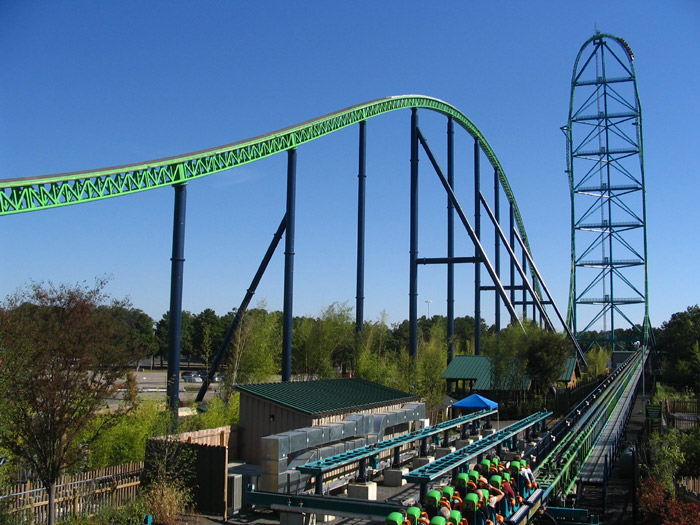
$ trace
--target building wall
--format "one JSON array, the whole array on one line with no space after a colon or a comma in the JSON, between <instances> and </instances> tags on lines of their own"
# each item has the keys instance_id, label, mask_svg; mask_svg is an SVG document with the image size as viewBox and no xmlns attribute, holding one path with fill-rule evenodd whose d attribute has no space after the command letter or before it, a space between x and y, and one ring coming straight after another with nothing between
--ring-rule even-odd
<instances>
[{"instance_id":1,"label":"building wall","mask_svg":"<svg viewBox=\"0 0 700 525\"><path fill-rule=\"evenodd\" d=\"M259 464L260 458L260 439L264 436L281 433L290 430L313 425L312 416L288 409L282 406L274 404L260 398L241 393L240 400L240 411L238 441L238 457L247 463Z\"/></svg>"},{"instance_id":2,"label":"building wall","mask_svg":"<svg viewBox=\"0 0 700 525\"><path fill-rule=\"evenodd\" d=\"M261 438L295 429L326 424L341 421L349 415L357 413L369 413L376 414L393 411L403 407L407 401L368 408L356 407L355 409L319 417L301 413L248 394L241 392L240 401L240 415L238 433L238 458L248 463L255 464L260 464L261 458Z\"/></svg>"}]
</instances>

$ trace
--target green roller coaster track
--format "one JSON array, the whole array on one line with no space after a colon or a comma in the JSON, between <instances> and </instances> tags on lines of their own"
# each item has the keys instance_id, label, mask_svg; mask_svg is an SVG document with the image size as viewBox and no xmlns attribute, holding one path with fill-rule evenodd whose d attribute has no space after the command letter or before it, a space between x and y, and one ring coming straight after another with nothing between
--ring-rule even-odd
<instances>
[{"instance_id":1,"label":"green roller coaster track","mask_svg":"<svg viewBox=\"0 0 700 525\"><path fill-rule=\"evenodd\" d=\"M493 150L477 127L462 113L450 104L435 98L419 95L404 95L380 99L357 105L293 126L251 139L188 154L141 163L88 171L67 173L35 177L0 180L0 215L9 215L95 201L178 184L233 168L283 152L367 119L396 110L408 108L425 108L451 117L476 140L498 174L505 193L514 210L517 227L529 252L529 244L520 212L506 175Z\"/></svg>"}]
</instances>

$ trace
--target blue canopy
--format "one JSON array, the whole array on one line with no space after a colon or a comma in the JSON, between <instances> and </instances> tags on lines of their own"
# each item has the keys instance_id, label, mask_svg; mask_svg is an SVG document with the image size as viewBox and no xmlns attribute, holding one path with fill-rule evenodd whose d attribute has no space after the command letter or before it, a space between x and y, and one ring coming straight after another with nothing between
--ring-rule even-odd
<instances>
[{"instance_id":1,"label":"blue canopy","mask_svg":"<svg viewBox=\"0 0 700 525\"><path fill-rule=\"evenodd\" d=\"M456 408L471 409L479 410L488 408L493 409L498 408L498 403L488 399L478 394L473 394L453 404L452 407Z\"/></svg>"}]
</instances>

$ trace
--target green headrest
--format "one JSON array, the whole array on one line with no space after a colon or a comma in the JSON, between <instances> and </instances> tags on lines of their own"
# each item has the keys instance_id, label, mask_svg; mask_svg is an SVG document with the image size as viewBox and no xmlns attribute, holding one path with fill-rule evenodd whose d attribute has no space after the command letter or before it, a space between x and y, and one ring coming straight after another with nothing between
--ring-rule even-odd
<instances>
[{"instance_id":1,"label":"green headrest","mask_svg":"<svg viewBox=\"0 0 700 525\"><path fill-rule=\"evenodd\" d=\"M435 516L430 520L430 525L446 525L446 521L444 517L440 516Z\"/></svg>"},{"instance_id":2,"label":"green headrest","mask_svg":"<svg viewBox=\"0 0 700 525\"><path fill-rule=\"evenodd\" d=\"M442 492L443 496L446 496L451 500L454 494L454 487L450 486L446 486L442 488Z\"/></svg>"},{"instance_id":3,"label":"green headrest","mask_svg":"<svg viewBox=\"0 0 700 525\"><path fill-rule=\"evenodd\" d=\"M501 487L502 481L502 477L499 475L494 475L490 477L489 482L491 485L495 486L500 489Z\"/></svg>"},{"instance_id":4,"label":"green headrest","mask_svg":"<svg viewBox=\"0 0 700 525\"><path fill-rule=\"evenodd\" d=\"M415 517L414 523L417 523L417 521L420 517L421 513L421 509L420 508L415 506L411 506L406 509L406 512L407 516L411 516Z\"/></svg>"},{"instance_id":5,"label":"green headrest","mask_svg":"<svg viewBox=\"0 0 700 525\"><path fill-rule=\"evenodd\" d=\"M402 525L404 520L404 519L403 515L399 512L391 512L387 517L385 521L385 525Z\"/></svg>"},{"instance_id":6,"label":"green headrest","mask_svg":"<svg viewBox=\"0 0 700 525\"><path fill-rule=\"evenodd\" d=\"M459 525L461 521L462 517L461 516L461 512L457 510L451 510L449 520L449 522L454 524L455 525Z\"/></svg>"},{"instance_id":7,"label":"green headrest","mask_svg":"<svg viewBox=\"0 0 700 525\"><path fill-rule=\"evenodd\" d=\"M437 490L432 490L427 494L426 499L426 505L434 507L438 507L437 506L442 496L441 492Z\"/></svg>"},{"instance_id":8,"label":"green headrest","mask_svg":"<svg viewBox=\"0 0 700 525\"><path fill-rule=\"evenodd\" d=\"M480 474L478 471L474 470L473 470L468 473L469 479L470 480L475 482L475 484L478 480L480 476Z\"/></svg>"},{"instance_id":9,"label":"green headrest","mask_svg":"<svg viewBox=\"0 0 700 525\"><path fill-rule=\"evenodd\" d=\"M460 487L466 487L466 485L469 480L469 476L466 472L462 472L457 475L455 484Z\"/></svg>"},{"instance_id":10,"label":"green headrest","mask_svg":"<svg viewBox=\"0 0 700 525\"><path fill-rule=\"evenodd\" d=\"M504 480L509 483L511 478L511 476L509 472L504 472L503 475Z\"/></svg>"},{"instance_id":11,"label":"green headrest","mask_svg":"<svg viewBox=\"0 0 700 525\"><path fill-rule=\"evenodd\" d=\"M492 467L491 466L491 461L487 459L482 459L484 460L481 460L480 464L484 465L488 468Z\"/></svg>"},{"instance_id":12,"label":"green headrest","mask_svg":"<svg viewBox=\"0 0 700 525\"><path fill-rule=\"evenodd\" d=\"M465 496L463 503L463 509L468 510L475 510L478 506L479 500L479 496L475 493L470 493Z\"/></svg>"},{"instance_id":13,"label":"green headrest","mask_svg":"<svg viewBox=\"0 0 700 525\"><path fill-rule=\"evenodd\" d=\"M488 489L481 489L481 491L485 500L488 502L488 501L490 497L490 493Z\"/></svg>"}]
</instances>

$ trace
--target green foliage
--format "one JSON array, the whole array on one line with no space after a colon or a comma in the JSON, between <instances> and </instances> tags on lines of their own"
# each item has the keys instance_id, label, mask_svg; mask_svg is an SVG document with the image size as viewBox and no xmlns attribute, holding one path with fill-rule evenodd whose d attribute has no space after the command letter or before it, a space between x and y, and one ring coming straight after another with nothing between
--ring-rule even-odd
<instances>
[{"instance_id":1,"label":"green foliage","mask_svg":"<svg viewBox=\"0 0 700 525\"><path fill-rule=\"evenodd\" d=\"M493 390L512 391L522 390L527 361L525 351L527 340L527 336L518 325L510 325L499 333L491 333L484 337L482 348L484 354L491 357L491 384Z\"/></svg>"},{"instance_id":2,"label":"green foliage","mask_svg":"<svg viewBox=\"0 0 700 525\"><path fill-rule=\"evenodd\" d=\"M446 381L440 377L447 365L447 345L445 337L446 329L444 323L435 323L431 328L430 337L419 342L416 363L417 372L416 379L416 393L426 400L426 409L430 411L442 405L444 396L446 392Z\"/></svg>"},{"instance_id":3,"label":"green foliage","mask_svg":"<svg viewBox=\"0 0 700 525\"><path fill-rule=\"evenodd\" d=\"M171 421L167 412L163 410L162 404L154 401L147 401L139 404L135 410L121 415L112 427L104 431L92 445L90 449L89 470L122 464L127 462L144 460L146 442L148 438L165 434ZM102 424L103 415L98 415L91 425L98 427Z\"/></svg>"},{"instance_id":4,"label":"green foliage","mask_svg":"<svg viewBox=\"0 0 700 525\"><path fill-rule=\"evenodd\" d=\"M264 304L253 309L246 311L230 345L226 372L224 376L224 385L225 397L231 395L235 384L242 384L269 381L271 376L277 373L280 367L281 355L281 317L279 312L268 313L264 308Z\"/></svg>"},{"instance_id":5,"label":"green foliage","mask_svg":"<svg viewBox=\"0 0 700 525\"><path fill-rule=\"evenodd\" d=\"M292 356L294 373L303 375L309 378L325 378L336 377L335 366L343 366L352 368L352 358L355 338L352 308L345 303L333 303L323 311L318 319L302 318L295 321L293 339L293 352Z\"/></svg>"},{"instance_id":6,"label":"green foliage","mask_svg":"<svg viewBox=\"0 0 700 525\"><path fill-rule=\"evenodd\" d=\"M685 461L685 456L681 448L681 439L680 432L676 429L668 429L670 430L659 432L652 432L649 436L649 448L650 456L649 475L658 481L666 492L672 495L675 495L675 490L674 481L682 465Z\"/></svg>"},{"instance_id":7,"label":"green foliage","mask_svg":"<svg viewBox=\"0 0 700 525\"><path fill-rule=\"evenodd\" d=\"M384 314L378 323L365 323L362 332L357 337L357 350L355 358L355 375L366 380L394 388L399 388L399 364L395 353L387 349L386 344L390 337L390 331L385 322Z\"/></svg>"},{"instance_id":8,"label":"green foliage","mask_svg":"<svg viewBox=\"0 0 700 525\"><path fill-rule=\"evenodd\" d=\"M103 407L115 381L124 376L128 365L148 351L142 338L135 335L128 302L113 300L103 292L107 281L99 278L93 286L82 284L71 286L34 283L7 298L0 309L0 345L3 349L3 361L0 371L0 444L30 465L49 492L49 502L53 503L53 487L60 474L83 461L85 451L101 431L115 421L117 414L104 414L100 425L89 427L94 414ZM55 518L54 507L49 504L49 522L53 523Z\"/></svg>"},{"instance_id":9,"label":"green foliage","mask_svg":"<svg viewBox=\"0 0 700 525\"><path fill-rule=\"evenodd\" d=\"M672 386L666 385L661 383L657 383L655 392L653 398L653 403L661 403L668 399L688 401L697 399L696 398L695 394L691 391L687 389L683 391L678 391Z\"/></svg>"},{"instance_id":10,"label":"green foliage","mask_svg":"<svg viewBox=\"0 0 700 525\"><path fill-rule=\"evenodd\" d=\"M686 311L673 314L670 320L662 324L661 329L657 331L657 350L662 357L664 382L673 384L679 389L692 388L696 393L700 392L700 349L697 345L700 341L700 307L696 305L688 307Z\"/></svg>"},{"instance_id":11,"label":"green foliage","mask_svg":"<svg viewBox=\"0 0 700 525\"><path fill-rule=\"evenodd\" d=\"M100 510L97 514L89 516L84 515L78 516L72 516L65 520L58 522L62 525L141 525L143 522L143 518L148 512L144 498L140 497L135 500L121 507L107 507Z\"/></svg>"},{"instance_id":12,"label":"green foliage","mask_svg":"<svg viewBox=\"0 0 700 525\"><path fill-rule=\"evenodd\" d=\"M586 360L588 364L588 369L587 373L591 378L595 378L605 373L610 362L611 356L611 352L599 346L593 346L586 354Z\"/></svg>"},{"instance_id":13,"label":"green foliage","mask_svg":"<svg viewBox=\"0 0 700 525\"><path fill-rule=\"evenodd\" d=\"M213 397L199 410L195 416L189 417L182 421L179 426L179 431L184 432L223 427L238 424L239 418L239 402L240 394L237 392L225 399L218 395Z\"/></svg>"},{"instance_id":14,"label":"green foliage","mask_svg":"<svg viewBox=\"0 0 700 525\"><path fill-rule=\"evenodd\" d=\"M192 503L192 497L191 490L194 471L195 452L188 444L178 440L176 436L168 435L155 439L150 439L147 444L146 457L144 472L143 495L148 512L152 514L156 523L173 524Z\"/></svg>"}]
</instances>

